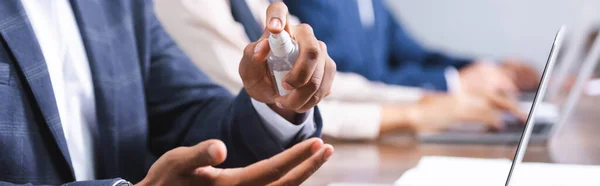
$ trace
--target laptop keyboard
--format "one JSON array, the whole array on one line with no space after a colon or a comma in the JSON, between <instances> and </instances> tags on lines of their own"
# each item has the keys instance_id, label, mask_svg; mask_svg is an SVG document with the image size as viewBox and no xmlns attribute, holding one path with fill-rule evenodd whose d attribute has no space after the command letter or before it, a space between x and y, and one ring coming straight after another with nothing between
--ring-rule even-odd
<instances>
[{"instance_id":1,"label":"laptop keyboard","mask_svg":"<svg viewBox=\"0 0 600 186\"><path fill-rule=\"evenodd\" d=\"M507 124L503 130L497 132L502 133L523 133L525 127L523 124L511 123L512 124ZM538 134L548 130L551 125L545 124L538 124L534 126L532 133L534 134Z\"/></svg>"}]
</instances>

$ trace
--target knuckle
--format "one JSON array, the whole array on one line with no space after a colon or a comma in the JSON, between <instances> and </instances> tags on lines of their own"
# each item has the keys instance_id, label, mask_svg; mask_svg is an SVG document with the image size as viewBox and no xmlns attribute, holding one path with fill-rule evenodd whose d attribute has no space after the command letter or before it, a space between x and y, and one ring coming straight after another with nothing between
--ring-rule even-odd
<instances>
[{"instance_id":1,"label":"knuckle","mask_svg":"<svg viewBox=\"0 0 600 186\"><path fill-rule=\"evenodd\" d=\"M274 167L269 170L268 178L272 180L277 180L284 176L284 172L279 168L278 167Z\"/></svg>"},{"instance_id":2,"label":"knuckle","mask_svg":"<svg viewBox=\"0 0 600 186\"><path fill-rule=\"evenodd\" d=\"M328 52L327 48L327 44L320 40L318 40L319 45L321 49L325 52Z\"/></svg>"},{"instance_id":3,"label":"knuckle","mask_svg":"<svg viewBox=\"0 0 600 186\"><path fill-rule=\"evenodd\" d=\"M337 65L334 60L329 60L328 66L329 65L328 69L334 72L337 71Z\"/></svg>"},{"instance_id":4,"label":"knuckle","mask_svg":"<svg viewBox=\"0 0 600 186\"><path fill-rule=\"evenodd\" d=\"M320 49L318 47L314 46L309 46L309 47L304 50L306 50L307 58L310 60L317 60L319 57L321 53Z\"/></svg>"},{"instance_id":5,"label":"knuckle","mask_svg":"<svg viewBox=\"0 0 600 186\"><path fill-rule=\"evenodd\" d=\"M248 74L246 72L244 69L245 69L243 65L241 63L238 69L238 73L240 76L243 82L246 78L247 79Z\"/></svg>"},{"instance_id":6,"label":"knuckle","mask_svg":"<svg viewBox=\"0 0 600 186\"><path fill-rule=\"evenodd\" d=\"M300 87L304 85L305 81L299 77L307 76L306 75L306 73L302 71L301 71L297 73L299 75L293 75L288 78L286 82L292 86L296 88Z\"/></svg>"},{"instance_id":7,"label":"knuckle","mask_svg":"<svg viewBox=\"0 0 600 186\"><path fill-rule=\"evenodd\" d=\"M324 41L318 40L319 45L323 48L326 48L327 47L326 43L322 42Z\"/></svg>"},{"instance_id":8,"label":"knuckle","mask_svg":"<svg viewBox=\"0 0 600 186\"><path fill-rule=\"evenodd\" d=\"M317 94L313 95L307 103L299 109L298 110L299 113L304 113L311 109L312 108L316 105L321 101L322 97L317 93Z\"/></svg>"},{"instance_id":9,"label":"knuckle","mask_svg":"<svg viewBox=\"0 0 600 186\"><path fill-rule=\"evenodd\" d=\"M322 98L322 97L319 93L315 93L312 97L310 103L315 104L319 103Z\"/></svg>"},{"instance_id":10,"label":"knuckle","mask_svg":"<svg viewBox=\"0 0 600 186\"><path fill-rule=\"evenodd\" d=\"M245 57L252 54L254 49L253 45L254 46L256 46L252 44L248 44L248 46L247 44L243 51L244 53L244 57Z\"/></svg>"},{"instance_id":11,"label":"knuckle","mask_svg":"<svg viewBox=\"0 0 600 186\"><path fill-rule=\"evenodd\" d=\"M321 82L322 79L317 77L312 77L305 86L306 86L309 91L314 92L318 90L320 86Z\"/></svg>"},{"instance_id":12,"label":"knuckle","mask_svg":"<svg viewBox=\"0 0 600 186\"><path fill-rule=\"evenodd\" d=\"M309 25L305 23L303 23L297 26L299 29L300 29L305 31L309 33L313 33L313 28Z\"/></svg>"}]
</instances>

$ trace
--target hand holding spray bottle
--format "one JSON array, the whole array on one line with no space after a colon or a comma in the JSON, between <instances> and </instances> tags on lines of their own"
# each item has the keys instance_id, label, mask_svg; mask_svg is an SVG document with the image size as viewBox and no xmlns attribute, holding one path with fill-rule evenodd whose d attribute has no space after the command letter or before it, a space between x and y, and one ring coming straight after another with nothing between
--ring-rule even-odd
<instances>
[{"instance_id":1,"label":"hand holding spray bottle","mask_svg":"<svg viewBox=\"0 0 600 186\"><path fill-rule=\"evenodd\" d=\"M275 88L279 95L283 96L289 93L288 91L283 88L282 83L283 80L293 67L297 59L299 54L297 42L292 39L288 33L285 30L277 34L271 33L268 39L271 51L268 56L267 61L269 68L275 84L276 84Z\"/></svg>"}]
</instances>

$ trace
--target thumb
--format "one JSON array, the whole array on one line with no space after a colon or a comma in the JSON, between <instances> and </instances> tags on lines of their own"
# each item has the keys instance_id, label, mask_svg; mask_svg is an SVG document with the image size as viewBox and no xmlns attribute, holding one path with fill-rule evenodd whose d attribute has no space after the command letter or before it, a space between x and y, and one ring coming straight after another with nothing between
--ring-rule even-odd
<instances>
[{"instance_id":1,"label":"thumb","mask_svg":"<svg viewBox=\"0 0 600 186\"><path fill-rule=\"evenodd\" d=\"M193 171L198 168L201 167L217 165L221 163L225 160L227 152L226 146L219 140L213 140L204 141L194 146L185 148L180 154L183 163L180 164L182 169L186 171Z\"/></svg>"},{"instance_id":2,"label":"thumb","mask_svg":"<svg viewBox=\"0 0 600 186\"><path fill-rule=\"evenodd\" d=\"M288 9L286 5L284 3L280 2L274 2L273 1L267 9L266 15L267 14L265 23L267 24L266 31L268 31L274 33L279 33L284 30L288 32L289 34L290 30L288 23Z\"/></svg>"}]
</instances>

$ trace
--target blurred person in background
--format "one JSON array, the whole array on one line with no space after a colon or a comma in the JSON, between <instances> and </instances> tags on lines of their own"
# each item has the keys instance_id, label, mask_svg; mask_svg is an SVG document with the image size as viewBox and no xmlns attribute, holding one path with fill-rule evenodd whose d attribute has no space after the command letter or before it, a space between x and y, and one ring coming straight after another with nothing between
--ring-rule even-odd
<instances>
[{"instance_id":1,"label":"blurred person in background","mask_svg":"<svg viewBox=\"0 0 600 186\"><path fill-rule=\"evenodd\" d=\"M467 91L479 94L515 94L520 90L525 91L536 90L539 80L539 75L535 70L519 61L508 58L497 65L490 61L458 58L424 48L408 34L399 21L395 19L383 0L284 0L290 9L290 13L296 16L303 22L313 25L316 36L327 44L331 56L338 65L338 71L358 73L370 80L382 82L388 84L413 86L442 91Z\"/></svg>"},{"instance_id":2,"label":"blurred person in background","mask_svg":"<svg viewBox=\"0 0 600 186\"><path fill-rule=\"evenodd\" d=\"M270 50L264 41L249 43L238 57L242 68L239 73L246 85L236 97L213 82L197 68L166 33L154 15L152 0L120 1L58 0L0 0L0 36L3 42L0 46L0 185L126 186L134 182L137 186L190 185L299 185L318 169L333 154L333 147L319 140L322 123L316 104L329 93L335 72L335 64L327 55L325 45L316 39L309 25L291 26L286 24L287 9L283 3L272 3L268 10L266 19L278 23L267 28L271 32L293 31L300 48L299 57L294 68L297 72L284 80L298 83L287 97L278 96L264 66ZM321 81L307 81L318 77Z\"/></svg>"},{"instance_id":3,"label":"blurred person in background","mask_svg":"<svg viewBox=\"0 0 600 186\"><path fill-rule=\"evenodd\" d=\"M585 44L584 49L585 54L589 54L593 46L593 45L600 33L600 23L596 23L590 30L590 31L587 35ZM600 75L600 65L597 65L592 77L590 77L597 80Z\"/></svg>"},{"instance_id":4,"label":"blurred person in background","mask_svg":"<svg viewBox=\"0 0 600 186\"><path fill-rule=\"evenodd\" d=\"M600 24L593 24L587 31L585 35L585 39L582 44L582 50L577 54L576 61L572 62L565 61L567 57L565 57L568 50L573 50L567 47L564 47L560 50L559 55L559 61L562 63L569 63L571 64L565 68L568 68L568 74L564 83L561 88L562 89L559 93L561 97L559 98L563 98L570 92L574 85L580 72L584 62L585 58L589 55L595 41L599 34L600 30ZM600 65L597 65L587 83L585 90L586 94L591 95L596 95L600 94L600 79L597 77L600 77Z\"/></svg>"},{"instance_id":5,"label":"blurred person in background","mask_svg":"<svg viewBox=\"0 0 600 186\"><path fill-rule=\"evenodd\" d=\"M502 127L501 118L501 111L506 110L518 112L511 100L497 96L491 98L470 95L463 93L452 95L440 93L426 93L421 88L385 84L368 80L358 74L337 72L331 94L319 104L324 124L322 134L339 139L373 139L383 134L390 133L407 129L419 132L437 132L459 123L479 122L497 129ZM243 52L244 46L259 38L266 23L259 20L265 20L265 10L269 4L269 0L229 0L225 1L203 0L156 0L155 8L159 19L174 39L199 67L216 82L221 84L235 94L243 85L242 79L236 75L239 68L239 57ZM289 16L290 25L299 24L295 17Z\"/></svg>"},{"instance_id":6,"label":"blurred person in background","mask_svg":"<svg viewBox=\"0 0 600 186\"><path fill-rule=\"evenodd\" d=\"M600 61L598 61L592 74L589 81L588 80L587 85L585 89L585 93L590 96L595 96L600 95ZM592 26L589 32L586 36L586 41L584 45L584 54L586 55L590 55L594 43L599 35L600 31L600 24L596 23L594 26ZM573 77L572 79L573 80L568 83L571 85L573 85L575 81Z\"/></svg>"}]
</instances>

